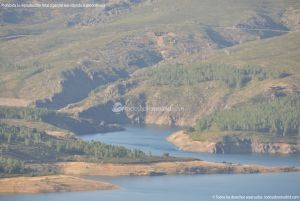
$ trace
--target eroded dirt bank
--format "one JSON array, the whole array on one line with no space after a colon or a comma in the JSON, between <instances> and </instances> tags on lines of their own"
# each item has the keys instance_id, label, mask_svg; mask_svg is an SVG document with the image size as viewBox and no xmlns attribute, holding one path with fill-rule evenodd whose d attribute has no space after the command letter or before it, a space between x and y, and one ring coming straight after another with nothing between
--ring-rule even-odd
<instances>
[{"instance_id":1,"label":"eroded dirt bank","mask_svg":"<svg viewBox=\"0 0 300 201\"><path fill-rule=\"evenodd\" d=\"M244 174L263 173L286 172L300 171L300 167L270 167L259 165L247 165L228 163L224 162L222 163L210 162L198 160L191 160L191 161L147 163L139 164L124 164L102 163L72 162L65 162L49 164L34 164L29 166L38 170L46 168L54 170L60 175L33 177L20 177L0 179L0 193L41 193L56 192L79 191L110 190L118 188L118 186L112 184L82 179L74 176L74 175L81 176L147 176L172 175L209 174Z\"/></svg>"},{"instance_id":2,"label":"eroded dirt bank","mask_svg":"<svg viewBox=\"0 0 300 201\"><path fill-rule=\"evenodd\" d=\"M43 193L58 192L81 191L107 190L119 188L117 186L112 184L101 182L83 179L77 177L62 175L53 175L51 176L28 177L24 177L6 178L0 179L0 193Z\"/></svg>"},{"instance_id":3,"label":"eroded dirt bank","mask_svg":"<svg viewBox=\"0 0 300 201\"><path fill-rule=\"evenodd\" d=\"M188 134L184 131L178 131L167 137L168 141L174 144L180 149L184 151L197 152L220 153L257 153L280 154L300 154L300 144L276 143L271 143L261 142L257 140L245 139L238 139L233 143L221 141L198 141L192 140Z\"/></svg>"},{"instance_id":4,"label":"eroded dirt bank","mask_svg":"<svg viewBox=\"0 0 300 201\"><path fill-rule=\"evenodd\" d=\"M300 167L268 167L260 165L246 165L227 163L226 162L222 163L210 162L198 160L191 160L193 161L177 162L161 162L157 163L137 164L123 164L101 163L73 162L66 162L44 165L44 167L40 167L40 165L35 165L35 168L45 168L45 166L50 167L55 170L61 174L72 175L99 176L131 176L129 175L142 176L169 175L176 174L186 174L184 175L193 174L232 174L234 173L239 174L262 173L283 172L300 171Z\"/></svg>"}]
</instances>

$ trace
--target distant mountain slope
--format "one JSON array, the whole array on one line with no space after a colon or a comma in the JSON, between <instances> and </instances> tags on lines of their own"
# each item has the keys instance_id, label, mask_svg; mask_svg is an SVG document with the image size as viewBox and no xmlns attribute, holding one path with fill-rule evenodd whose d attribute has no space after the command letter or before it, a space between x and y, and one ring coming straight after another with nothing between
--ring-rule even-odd
<instances>
[{"instance_id":1,"label":"distant mountain slope","mask_svg":"<svg viewBox=\"0 0 300 201\"><path fill-rule=\"evenodd\" d=\"M224 1L203 1L189 0L184 4L180 1L160 0L146 1L109 1L105 10L97 9L46 9L46 13L39 9L7 9L1 8L2 23L0 49L1 71L6 73L1 75L1 96L23 98L34 101L49 98L50 103L55 94L65 91L63 85L70 78L65 74L70 70L78 68L78 62L82 67L91 68L89 72L83 71L88 74L94 72L102 74L112 67L124 69L129 73L134 72L129 67L144 67L155 64L162 60L168 60L176 57L200 54L204 57L215 49L249 41L285 33L287 32L273 32L259 31L220 29L220 27L255 28L275 29L285 31L297 26L297 12L292 12L299 7L299 1L243 1L231 0L224 5ZM86 61L98 61L91 67L81 62ZM80 98L69 98L69 104ZM88 87L85 93L86 95L92 88ZM107 20L100 21L104 15ZM37 86L44 86L43 91ZM16 19L16 21L10 21L5 19ZM76 22L72 23L75 17ZM99 85L104 83L99 81Z\"/></svg>"},{"instance_id":2,"label":"distant mountain slope","mask_svg":"<svg viewBox=\"0 0 300 201\"><path fill-rule=\"evenodd\" d=\"M188 0L184 2L177 0L122 0L114 1L110 0L105 9L48 9L46 13L38 9L24 9L18 10L1 8L0 55L0 97L6 101L18 99L28 105L66 111L87 118L94 118L113 123L128 122L185 125L193 125L200 119L216 111L220 111L240 103L244 103L255 96L267 94L275 94L278 90L288 94L299 90L299 31L299 13L300 3L296 0L251 0L230 0L225 2L221 0ZM117 101L128 106L171 106L181 106L186 110L173 112L128 112L116 117L111 111L112 104ZM177 65L179 73L187 74L186 78L174 73L173 79L180 81L166 84L164 80L154 83L152 78L158 75L167 76ZM216 77L200 78L206 70L220 75ZM184 82L189 79L193 73L196 81L191 83ZM258 77L253 69L269 75ZM229 71L223 75L218 67L223 68ZM207 64L213 66L207 69L200 66ZM189 70L196 67L196 74ZM244 71L236 70L244 67Z\"/></svg>"},{"instance_id":3,"label":"distant mountain slope","mask_svg":"<svg viewBox=\"0 0 300 201\"><path fill-rule=\"evenodd\" d=\"M203 62L185 63L168 63L157 66L139 70L132 75L130 79L116 82L96 89L85 99L78 103L71 105L63 110L73 113L78 113L82 116L88 118L104 119L108 121L124 122L128 121L150 123L184 125L194 125L198 119L200 119L211 113L228 108L241 103L246 103L251 99L258 96L268 96L270 99L278 94L292 94L299 91L300 85L297 51L300 46L298 43L300 35L299 33L292 33L287 35L275 37L270 39L252 42L225 49L221 51L217 50L215 54ZM112 106L114 102L120 102L127 106L143 107L146 105L154 107L165 106L184 107L184 111L140 112L129 111L120 119L121 115L115 115L111 110ZM273 52L269 51L275 46L277 47ZM194 57L187 60L196 60ZM226 52L230 52L229 56ZM264 53L264 57L260 56Z\"/></svg>"}]
</instances>

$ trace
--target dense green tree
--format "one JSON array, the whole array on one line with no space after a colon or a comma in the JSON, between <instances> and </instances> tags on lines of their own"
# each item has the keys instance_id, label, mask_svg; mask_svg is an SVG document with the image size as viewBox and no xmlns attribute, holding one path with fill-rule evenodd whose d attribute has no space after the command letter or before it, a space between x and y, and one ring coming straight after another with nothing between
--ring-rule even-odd
<instances>
[{"instance_id":1,"label":"dense green tree","mask_svg":"<svg viewBox=\"0 0 300 201\"><path fill-rule=\"evenodd\" d=\"M242 105L237 106L230 109L218 112L208 116L198 122L195 129L202 131L211 129L216 128L222 131L230 130L237 131L254 131L264 133L269 133L273 134L277 136L295 136L299 135L300 117L300 93L296 93L285 97L279 97L272 100L257 101L250 103Z\"/></svg>"},{"instance_id":2,"label":"dense green tree","mask_svg":"<svg viewBox=\"0 0 300 201\"><path fill-rule=\"evenodd\" d=\"M143 152L138 150L133 150L125 148L125 147L109 145L96 141L87 142L74 138L60 138L48 135L47 133L38 131L37 129L28 128L23 126L13 126L4 124L0 124L0 146L13 146L14 152L21 148L27 158L24 160L30 161L39 157L43 160L47 161L47 158L57 157L55 160L74 160L78 155L82 160L105 161L141 161L164 160L166 159L147 155ZM10 152L10 150L2 150L3 155ZM32 155L25 154L25 152L30 154Z\"/></svg>"},{"instance_id":3,"label":"dense green tree","mask_svg":"<svg viewBox=\"0 0 300 201\"><path fill-rule=\"evenodd\" d=\"M17 160L10 158L0 157L0 174L8 174L6 173L12 174L23 173L25 169L24 163L18 160Z\"/></svg>"},{"instance_id":4,"label":"dense green tree","mask_svg":"<svg viewBox=\"0 0 300 201\"><path fill-rule=\"evenodd\" d=\"M176 86L185 85L189 85L202 82L216 80L220 80L230 88L243 87L247 85L250 81L255 79L260 80L264 80L270 78L278 78L287 76L288 74L284 72L280 72L272 70L264 69L257 67L250 66L246 66L242 68L238 68L234 66L219 64L202 64L187 66L178 64L174 65L170 65L160 66L149 70L145 72L145 76L149 77L152 84L157 85L171 85Z\"/></svg>"},{"instance_id":5,"label":"dense green tree","mask_svg":"<svg viewBox=\"0 0 300 201\"><path fill-rule=\"evenodd\" d=\"M41 121L43 117L47 115L56 114L56 113L57 112L44 109L33 108L25 107L27 108L18 107L14 107L0 106L0 118L13 119L23 119L30 120Z\"/></svg>"}]
</instances>

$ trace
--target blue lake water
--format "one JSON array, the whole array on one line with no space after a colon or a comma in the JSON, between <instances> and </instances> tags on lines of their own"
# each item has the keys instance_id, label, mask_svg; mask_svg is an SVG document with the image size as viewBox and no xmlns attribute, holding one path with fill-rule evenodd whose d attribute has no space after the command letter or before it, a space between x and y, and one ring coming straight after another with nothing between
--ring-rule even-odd
<instances>
[{"instance_id":1,"label":"blue lake water","mask_svg":"<svg viewBox=\"0 0 300 201\"><path fill-rule=\"evenodd\" d=\"M171 175L173 176L137 177L132 176L124 177L88 177L91 179L105 181L121 186L121 188L116 190L87 192L57 193L53 193L34 195L14 195L0 196L0 200L11 201L34 201L38 200L51 201L77 201L81 200L92 201L115 201L119 200L130 201L175 201L226 200L221 196L295 196L293 200L299 200L300 190L300 173L276 173L272 174L234 175ZM236 154L227 154L221 155L198 153L183 152L179 150L173 145L164 139L174 131L174 129L148 126L150 127L129 127L124 131L105 134L87 135L81 137L85 140L98 140L106 143L125 146L129 148L137 148L153 154L162 154L167 152L174 156L183 156L199 158L210 161L224 161L247 164L261 164L270 166L277 165L290 165L288 166L300 165L300 156L285 156L246 154L242 155ZM244 197L239 198L230 200L251 200ZM278 200L292 200L290 199L275 199ZM266 199L254 199L257 200L268 200Z\"/></svg>"},{"instance_id":2,"label":"blue lake water","mask_svg":"<svg viewBox=\"0 0 300 201\"><path fill-rule=\"evenodd\" d=\"M104 134L88 135L82 136L82 140L96 140L110 144L119 145L134 149L139 149L144 151L147 153L151 152L153 154L161 155L164 153L169 153L174 156L188 157L192 157L215 162L221 162L225 161L229 162L245 164L259 164L271 166L280 165L296 166L300 166L300 155L283 156L262 154L214 154L204 153L184 152L178 149L171 143L170 143L164 139L171 134L177 130L171 128L165 127L148 126L146 127L129 127L124 131L110 133Z\"/></svg>"}]
</instances>

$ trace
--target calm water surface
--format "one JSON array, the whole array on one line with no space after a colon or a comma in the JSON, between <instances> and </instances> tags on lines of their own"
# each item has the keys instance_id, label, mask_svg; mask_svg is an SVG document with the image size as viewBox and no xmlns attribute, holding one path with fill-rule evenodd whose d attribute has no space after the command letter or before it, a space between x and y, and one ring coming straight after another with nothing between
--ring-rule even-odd
<instances>
[{"instance_id":1,"label":"calm water surface","mask_svg":"<svg viewBox=\"0 0 300 201\"><path fill-rule=\"evenodd\" d=\"M165 138L177 130L171 128L163 127L147 126L149 127L128 127L125 131L103 134L86 135L81 138L88 141L92 140L96 140L110 144L121 145L130 148L134 148L142 150L147 153L149 152L160 155L164 153L169 153L174 156L192 157L215 162L221 162L225 161L230 162L245 164L259 164L271 166L280 165L287 165L291 166L295 165L300 166L300 156L284 156L260 154L216 154L202 153L184 152L177 149L173 144L166 141Z\"/></svg>"},{"instance_id":2,"label":"calm water surface","mask_svg":"<svg viewBox=\"0 0 300 201\"><path fill-rule=\"evenodd\" d=\"M274 174L235 175L205 175L179 176L135 177L88 177L91 179L110 182L121 186L119 190L68 193L53 193L34 195L12 195L0 196L0 200L11 201L35 201L39 200L48 201L103 201L115 201L119 200L128 201L178 201L221 200L219 199L214 199L213 196L249 195L253 196L258 195L262 196L267 195L300 195L300 173L278 173ZM217 155L211 154L183 152L178 149L164 139L175 130L169 128L147 127L140 128L134 127L128 127L126 131L104 134L89 135L83 136L83 140L98 140L106 143L125 146L129 148L137 148L153 154L162 154L167 152L175 156L183 156L199 158L210 161L226 161L247 164L256 163L270 166L277 165L290 165L288 166L300 165L300 156L287 156L283 157L270 155L246 155L231 154ZM246 199L237 199L241 201Z\"/></svg>"}]
</instances>

